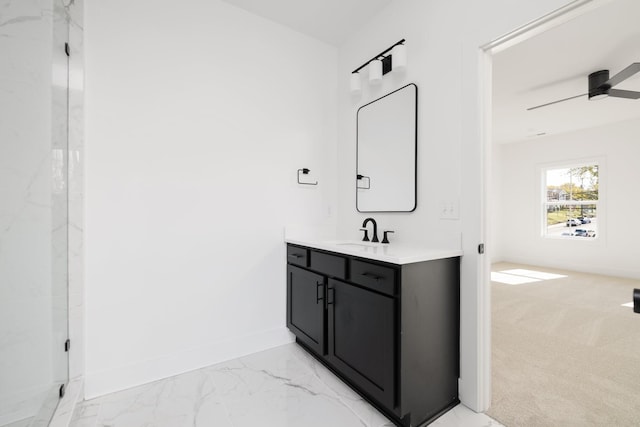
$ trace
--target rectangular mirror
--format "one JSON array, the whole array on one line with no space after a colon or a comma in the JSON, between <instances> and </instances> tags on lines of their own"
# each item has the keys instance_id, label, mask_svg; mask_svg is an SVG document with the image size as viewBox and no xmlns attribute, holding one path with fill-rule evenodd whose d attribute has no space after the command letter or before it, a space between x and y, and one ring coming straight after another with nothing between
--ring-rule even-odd
<instances>
[{"instance_id":1,"label":"rectangular mirror","mask_svg":"<svg viewBox=\"0 0 640 427\"><path fill-rule=\"evenodd\" d=\"M417 86L412 83L359 108L357 115L357 138L356 205L358 212L410 212L416 209L417 189L416 185L417 169Z\"/></svg>"}]
</instances>

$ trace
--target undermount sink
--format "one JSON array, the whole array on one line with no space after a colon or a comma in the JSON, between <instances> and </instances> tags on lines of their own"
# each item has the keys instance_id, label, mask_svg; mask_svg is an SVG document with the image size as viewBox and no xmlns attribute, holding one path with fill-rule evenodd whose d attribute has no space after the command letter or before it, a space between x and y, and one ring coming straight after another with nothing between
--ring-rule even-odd
<instances>
[{"instance_id":1,"label":"undermount sink","mask_svg":"<svg viewBox=\"0 0 640 427\"><path fill-rule=\"evenodd\" d=\"M338 241L336 242L331 242L334 244L340 246L349 246L357 248L364 248L379 247L382 245L378 243L364 242L363 240L362 242L350 241Z\"/></svg>"}]
</instances>

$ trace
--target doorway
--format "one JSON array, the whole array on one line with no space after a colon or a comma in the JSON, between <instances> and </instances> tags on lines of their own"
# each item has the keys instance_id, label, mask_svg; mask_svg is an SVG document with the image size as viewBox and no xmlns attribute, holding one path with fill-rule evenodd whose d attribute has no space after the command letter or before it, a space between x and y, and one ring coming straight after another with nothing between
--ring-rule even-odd
<instances>
[{"instance_id":1,"label":"doorway","mask_svg":"<svg viewBox=\"0 0 640 427\"><path fill-rule=\"evenodd\" d=\"M606 68L613 74L640 59L630 46L635 43L635 24L617 40L588 41L588 36L621 31L626 21L640 14L637 2L620 0L583 3L567 8L515 32L486 48L487 66L495 77L492 96L493 136L485 142L486 180L494 183L486 201L492 214L488 216L489 252L493 262L492 301L492 403L488 414L508 425L632 425L632 415L640 410L635 387L640 378L629 368L638 364L630 354L639 354L640 318L623 305L631 300L632 288L640 286L640 275L626 254L632 241L640 237L619 226L619 177L629 165L624 158L639 155L629 137L640 134L640 101L624 100L633 104L596 103L585 96L538 109L533 107L586 92L588 73ZM600 172L596 200L550 199L548 172L595 164ZM579 211L592 213L551 224L552 212L558 213L576 202ZM583 182L574 190L595 192ZM638 82L629 79L627 90L637 90ZM544 42L549 44L544 54L537 50ZM610 32L601 28L608 23L613 26ZM598 31L594 32L593 20L599 22Z\"/></svg>"}]
</instances>

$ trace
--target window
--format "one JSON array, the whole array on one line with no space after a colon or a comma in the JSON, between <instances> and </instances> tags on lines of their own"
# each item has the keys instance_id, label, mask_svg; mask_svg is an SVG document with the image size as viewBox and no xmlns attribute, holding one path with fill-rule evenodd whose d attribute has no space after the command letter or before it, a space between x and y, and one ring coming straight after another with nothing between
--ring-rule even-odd
<instances>
[{"instance_id":1,"label":"window","mask_svg":"<svg viewBox=\"0 0 640 427\"><path fill-rule=\"evenodd\" d=\"M591 240L598 236L599 170L599 166L595 163L589 163L575 166L557 167L543 169L543 236L582 240Z\"/></svg>"}]
</instances>

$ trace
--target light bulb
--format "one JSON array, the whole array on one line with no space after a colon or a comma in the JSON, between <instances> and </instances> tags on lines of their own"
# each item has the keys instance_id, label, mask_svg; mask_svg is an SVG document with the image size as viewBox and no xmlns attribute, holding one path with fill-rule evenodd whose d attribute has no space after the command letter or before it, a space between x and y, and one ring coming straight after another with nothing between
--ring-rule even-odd
<instances>
[{"instance_id":1,"label":"light bulb","mask_svg":"<svg viewBox=\"0 0 640 427\"><path fill-rule=\"evenodd\" d=\"M372 85L379 85L382 81L382 69L383 71L382 61L378 59L374 59L369 64L369 83Z\"/></svg>"},{"instance_id":2,"label":"light bulb","mask_svg":"<svg viewBox=\"0 0 640 427\"><path fill-rule=\"evenodd\" d=\"M356 72L351 74L350 83L350 89L353 94L358 94L361 92L362 88L361 78L360 74Z\"/></svg>"},{"instance_id":3,"label":"light bulb","mask_svg":"<svg viewBox=\"0 0 640 427\"><path fill-rule=\"evenodd\" d=\"M393 47L391 55L392 67L392 71L402 71L406 70L407 62L407 50L406 45L400 44Z\"/></svg>"}]
</instances>

